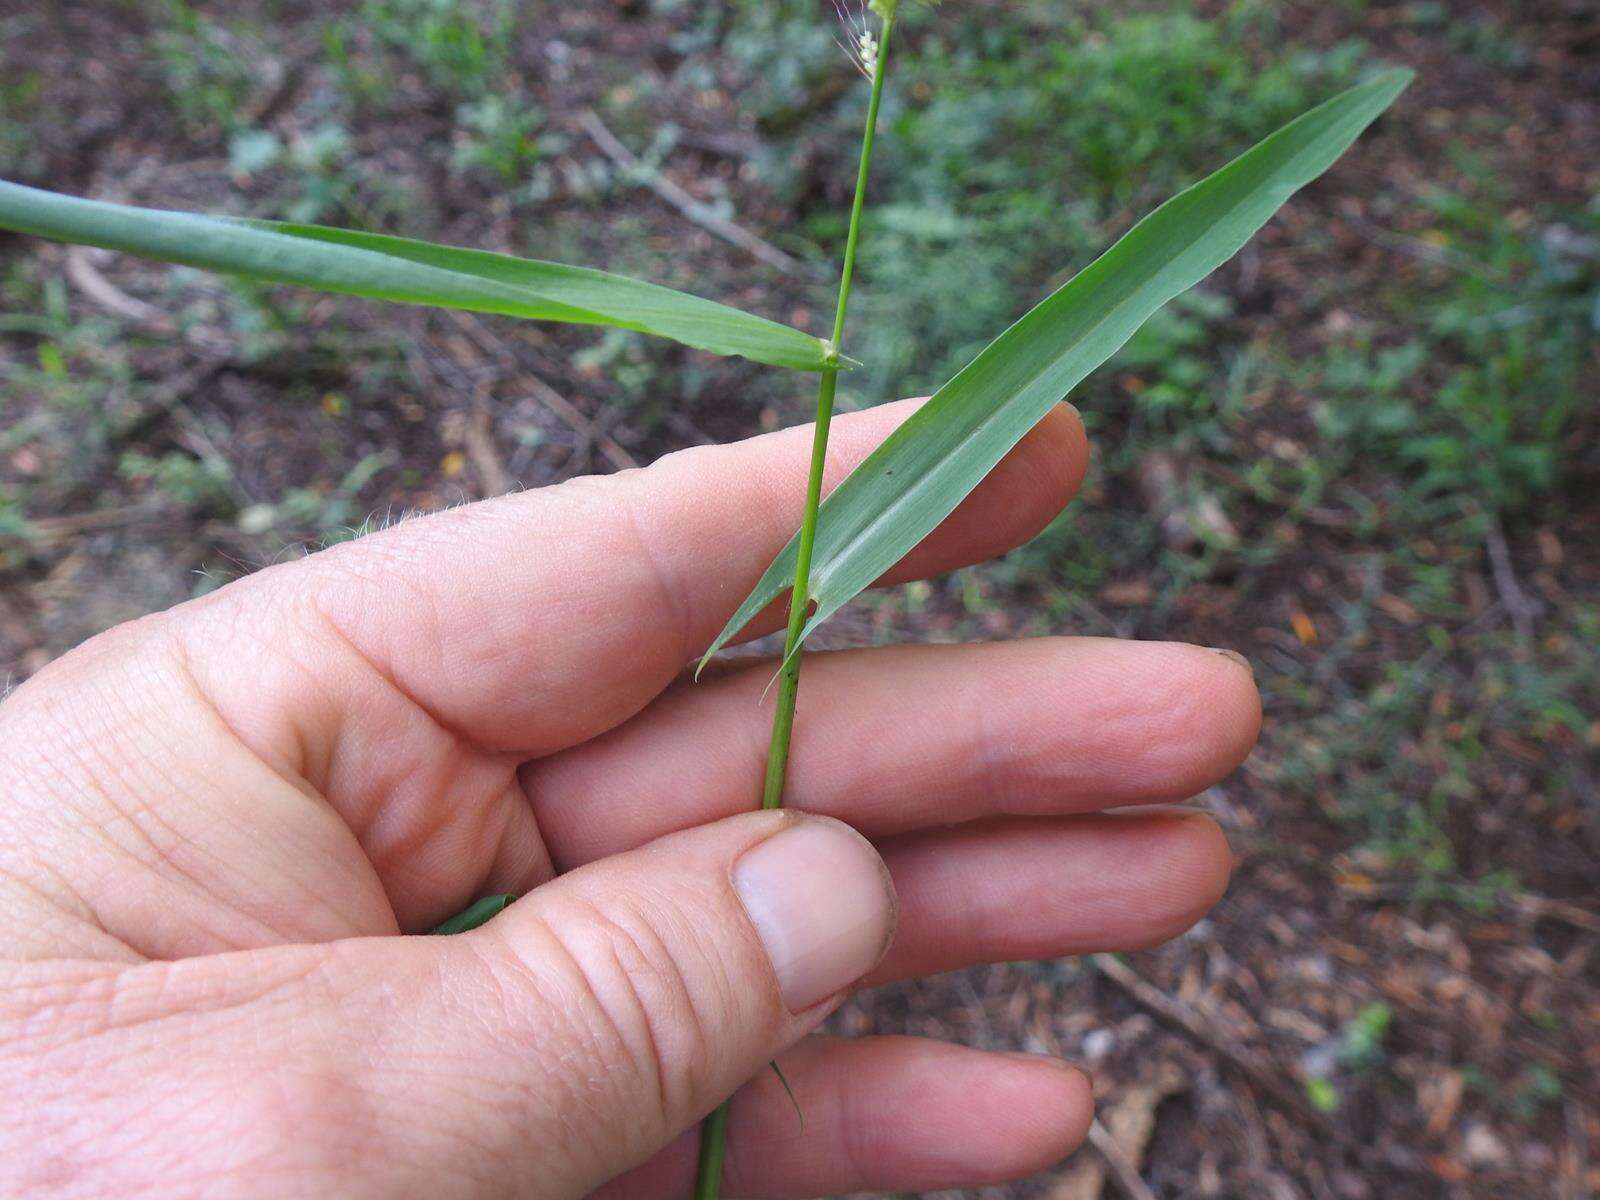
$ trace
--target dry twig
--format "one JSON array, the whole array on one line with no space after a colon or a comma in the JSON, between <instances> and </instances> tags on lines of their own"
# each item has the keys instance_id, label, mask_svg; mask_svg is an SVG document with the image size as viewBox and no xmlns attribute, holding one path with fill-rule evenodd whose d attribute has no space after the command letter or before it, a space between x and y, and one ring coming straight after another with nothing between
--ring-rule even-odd
<instances>
[{"instance_id":1,"label":"dry twig","mask_svg":"<svg viewBox=\"0 0 1600 1200\"><path fill-rule=\"evenodd\" d=\"M82 246L72 246L65 252L65 273L68 279L85 297L114 315L148 332L166 337L182 334L192 345L215 353L231 349L231 340L218 330L198 326L180 330L176 321L160 308L127 294L110 281L95 265L90 251Z\"/></svg>"},{"instance_id":2,"label":"dry twig","mask_svg":"<svg viewBox=\"0 0 1600 1200\"><path fill-rule=\"evenodd\" d=\"M1077 1156L1049 1192L1046 1200L1101 1200L1108 1177L1114 1178L1126 1200L1155 1200L1140 1174L1140 1168L1155 1131L1157 1110L1168 1097L1187 1089L1189 1074L1175 1062L1161 1060L1142 1073L1139 1079L1122 1087L1102 1106L1102 1115L1092 1122L1088 1138L1099 1154Z\"/></svg>"},{"instance_id":3,"label":"dry twig","mask_svg":"<svg viewBox=\"0 0 1600 1200\"><path fill-rule=\"evenodd\" d=\"M1324 1136L1334 1136L1336 1132L1324 1116L1316 1111L1273 1067L1260 1061L1257 1056L1240 1048L1233 1039L1220 1031L1202 1015L1151 985L1130 967L1108 954L1091 955L1091 962L1105 977L1128 993L1134 1000L1157 1016L1177 1026L1223 1057L1244 1074L1265 1093L1300 1116Z\"/></svg>"},{"instance_id":4,"label":"dry twig","mask_svg":"<svg viewBox=\"0 0 1600 1200\"><path fill-rule=\"evenodd\" d=\"M1236 1040L1214 1026L1206 1017L1150 984L1128 966L1109 954L1094 954L1089 959L1101 974L1156 1016L1181 1029L1222 1057L1260 1090L1322 1138L1373 1169L1384 1169L1412 1174L1429 1174L1424 1166L1404 1155L1385 1153L1356 1143L1313 1107L1279 1068L1237 1045Z\"/></svg>"},{"instance_id":5,"label":"dry twig","mask_svg":"<svg viewBox=\"0 0 1600 1200\"><path fill-rule=\"evenodd\" d=\"M1559 921L1591 933L1600 933L1600 915L1573 903L1528 893L1518 893L1507 900L1509 907L1519 915L1532 919L1547 919Z\"/></svg>"},{"instance_id":6,"label":"dry twig","mask_svg":"<svg viewBox=\"0 0 1600 1200\"><path fill-rule=\"evenodd\" d=\"M1531 648L1534 635L1534 622L1540 614L1542 606L1523 591L1517 579L1503 529L1497 516L1491 516L1486 536L1486 546L1496 589L1512 622L1518 642L1525 650Z\"/></svg>"},{"instance_id":7,"label":"dry twig","mask_svg":"<svg viewBox=\"0 0 1600 1200\"><path fill-rule=\"evenodd\" d=\"M56 544L86 533L130 526L157 519L171 519L174 510L164 504L139 503L115 508L91 510L77 513L29 519L28 526L36 542L44 544Z\"/></svg>"},{"instance_id":8,"label":"dry twig","mask_svg":"<svg viewBox=\"0 0 1600 1200\"><path fill-rule=\"evenodd\" d=\"M639 462L585 414L541 378L519 362L490 332L475 315L451 310L448 315L471 341L492 358L516 372L515 382L528 388L542 405L574 432L597 445L610 463L619 470L637 468Z\"/></svg>"},{"instance_id":9,"label":"dry twig","mask_svg":"<svg viewBox=\"0 0 1600 1200\"><path fill-rule=\"evenodd\" d=\"M1117 1140L1098 1118L1091 1122L1088 1137L1090 1142L1106 1161L1117 1181L1118 1185L1129 1200L1156 1200L1154 1194L1144 1182L1136 1165L1123 1150Z\"/></svg>"},{"instance_id":10,"label":"dry twig","mask_svg":"<svg viewBox=\"0 0 1600 1200\"><path fill-rule=\"evenodd\" d=\"M524 371L517 377L517 382L527 387L541 404L576 432L594 442L611 464L619 470L635 468L641 465L623 447L601 429L585 414L543 380L530 372Z\"/></svg>"},{"instance_id":11,"label":"dry twig","mask_svg":"<svg viewBox=\"0 0 1600 1200\"><path fill-rule=\"evenodd\" d=\"M71 246L65 252L65 272L69 281L88 298L114 314L156 332L167 334L175 333L175 324L167 314L153 305L128 295L109 281L93 263L88 250L82 246Z\"/></svg>"},{"instance_id":12,"label":"dry twig","mask_svg":"<svg viewBox=\"0 0 1600 1200\"><path fill-rule=\"evenodd\" d=\"M796 275L802 267L798 261L745 228L716 215L688 192L658 171L642 163L601 121L592 109L585 109L578 115L578 123L606 156L625 171L637 175L642 183L689 219L715 235L745 250L758 259L786 275Z\"/></svg>"},{"instance_id":13,"label":"dry twig","mask_svg":"<svg viewBox=\"0 0 1600 1200\"><path fill-rule=\"evenodd\" d=\"M502 495L512 490L514 482L504 467L494 441L492 431L492 416L488 403L481 398L474 405L462 434L462 441L468 457L487 497Z\"/></svg>"}]
</instances>

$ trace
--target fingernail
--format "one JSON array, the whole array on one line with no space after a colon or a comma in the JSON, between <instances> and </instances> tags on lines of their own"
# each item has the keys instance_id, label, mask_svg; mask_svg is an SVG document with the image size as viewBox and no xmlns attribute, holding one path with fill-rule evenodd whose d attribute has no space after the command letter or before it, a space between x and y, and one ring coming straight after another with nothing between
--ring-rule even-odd
<instances>
[{"instance_id":1,"label":"fingernail","mask_svg":"<svg viewBox=\"0 0 1600 1200\"><path fill-rule=\"evenodd\" d=\"M1032 1064L1042 1064L1052 1066L1069 1073L1084 1077L1086 1079L1092 1078L1086 1067L1058 1056L1040 1052L1010 1051L1003 1052L1005 1057Z\"/></svg>"},{"instance_id":2,"label":"fingernail","mask_svg":"<svg viewBox=\"0 0 1600 1200\"><path fill-rule=\"evenodd\" d=\"M874 967L888 946L895 924L895 900L892 885L882 860L866 839L844 824L826 818L802 818L745 853L735 865L732 881L769 957L787 1007L797 1013L849 986Z\"/></svg>"},{"instance_id":3,"label":"fingernail","mask_svg":"<svg viewBox=\"0 0 1600 1200\"><path fill-rule=\"evenodd\" d=\"M1247 658L1242 654L1232 649L1217 647L1209 647L1211 651L1238 664L1253 676L1253 668Z\"/></svg>"}]
</instances>

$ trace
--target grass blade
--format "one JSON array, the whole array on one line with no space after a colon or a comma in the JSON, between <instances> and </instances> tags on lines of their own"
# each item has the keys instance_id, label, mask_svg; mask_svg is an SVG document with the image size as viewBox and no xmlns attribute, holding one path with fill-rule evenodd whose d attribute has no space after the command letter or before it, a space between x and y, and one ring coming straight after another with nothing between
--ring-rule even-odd
<instances>
[{"instance_id":1,"label":"grass blade","mask_svg":"<svg viewBox=\"0 0 1600 1200\"><path fill-rule=\"evenodd\" d=\"M610 326L664 337L713 354L738 356L774 366L811 371L823 368L827 348L821 339L725 305L641 281L594 270L406 239L339 229L138 208L66 196L0 180L0 227L61 241L86 244L253 279L375 299L573 323Z\"/></svg>"},{"instance_id":2,"label":"grass blade","mask_svg":"<svg viewBox=\"0 0 1600 1200\"><path fill-rule=\"evenodd\" d=\"M510 894L498 894L477 900L466 909L438 925L431 932L437 935L450 935L466 932L482 926L505 909L515 900Z\"/></svg>"},{"instance_id":3,"label":"grass blade","mask_svg":"<svg viewBox=\"0 0 1600 1200\"><path fill-rule=\"evenodd\" d=\"M1051 407L1120 348L1154 312L1230 259L1294 193L1325 171L1410 83L1410 71L1391 71L1364 82L1294 120L1219 171L1160 206L1100 257L997 338L853 471L822 505L811 572L811 598L815 605L803 636L874 581L937 526ZM709 658L788 587L794 573L797 538L784 549L709 649Z\"/></svg>"}]
</instances>

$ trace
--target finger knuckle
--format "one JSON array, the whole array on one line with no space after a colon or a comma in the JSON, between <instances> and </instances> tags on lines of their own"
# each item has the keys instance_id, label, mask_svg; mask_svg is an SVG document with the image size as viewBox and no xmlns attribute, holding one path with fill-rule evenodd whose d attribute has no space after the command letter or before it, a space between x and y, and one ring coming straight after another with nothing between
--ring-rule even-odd
<instances>
[{"instance_id":1,"label":"finger knuckle","mask_svg":"<svg viewBox=\"0 0 1600 1200\"><path fill-rule=\"evenodd\" d=\"M649 1113L663 1126L671 1126L699 1106L706 1092L717 1001L713 982L717 977L694 936L692 921L669 901L608 903L603 906L568 897L545 923L544 951L535 951L529 968L549 982L558 976L562 1024L579 1048L579 1055L601 1069L589 1072L589 1083L626 1094L607 1098L614 1103L586 1107L630 1114L631 1121Z\"/></svg>"}]
</instances>

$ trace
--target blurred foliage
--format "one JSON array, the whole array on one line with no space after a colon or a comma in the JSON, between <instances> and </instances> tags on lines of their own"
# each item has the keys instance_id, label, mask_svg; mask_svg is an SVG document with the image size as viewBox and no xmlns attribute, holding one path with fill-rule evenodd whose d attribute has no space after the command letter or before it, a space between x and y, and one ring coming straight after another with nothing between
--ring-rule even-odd
<instances>
[{"instance_id":1,"label":"blurred foliage","mask_svg":"<svg viewBox=\"0 0 1600 1200\"><path fill-rule=\"evenodd\" d=\"M1317 419L1323 436L1349 458L1385 464L1421 517L1465 506L1499 512L1522 510L1549 496L1560 484L1564 448L1575 420L1592 397L1583 386L1600 326L1600 211L1572 213L1536 228L1515 230L1486 174L1478 197L1430 189L1421 200L1436 222L1410 250L1442 265L1449 276L1446 286L1420 295L1400 289L1392 299L1396 311L1415 314L1413 337L1381 348L1370 332L1343 342L1304 369L1326 397Z\"/></svg>"},{"instance_id":2,"label":"blurred foliage","mask_svg":"<svg viewBox=\"0 0 1600 1200\"><path fill-rule=\"evenodd\" d=\"M41 105L45 80L39 72L21 65L6 64L7 69L0 73L0 175L22 178L32 177L42 166L42 156L37 148L39 140L32 131L43 116ZM29 24L28 14L0 16L0 44L20 36Z\"/></svg>"},{"instance_id":3,"label":"blurred foliage","mask_svg":"<svg viewBox=\"0 0 1600 1200\"><path fill-rule=\"evenodd\" d=\"M338 36L362 30L377 44L421 71L433 86L458 101L482 100L502 84L509 69L514 10L508 0L364 0L356 17Z\"/></svg>"},{"instance_id":4,"label":"blurred foliage","mask_svg":"<svg viewBox=\"0 0 1600 1200\"><path fill-rule=\"evenodd\" d=\"M209 16L187 0L159 0L153 7L154 27L151 42L151 65L167 98L192 138L206 139L235 130L247 111L249 98L259 84L255 71L266 58L261 49L261 32L234 20L225 24Z\"/></svg>"},{"instance_id":5,"label":"blurred foliage","mask_svg":"<svg viewBox=\"0 0 1600 1200\"><path fill-rule=\"evenodd\" d=\"M876 394L922 392L938 385L1037 299L1107 246L1134 219L1309 106L1352 81L1363 53L1354 43L1324 54L1271 47L1270 59L1253 52L1277 37L1270 6L1235 2L1221 20L1205 21L1184 10L1126 15L1095 8L1063 14L1059 5L1036 2L1000 19L988 10L958 6L914 16L895 63L881 162L863 236L860 283L864 300L851 327L850 347L869 367L855 386ZM803 0L741 7L729 47L750 69L758 122L782 125L789 110L803 109L840 54L828 38L816 36L815 6ZM856 96L824 117L810 113L802 135L842 161L861 118ZM776 187L794 194L801 181L785 178L785 166L805 159L779 152L765 160ZM817 235L840 236L837 205L825 201L808 227Z\"/></svg>"}]
</instances>

